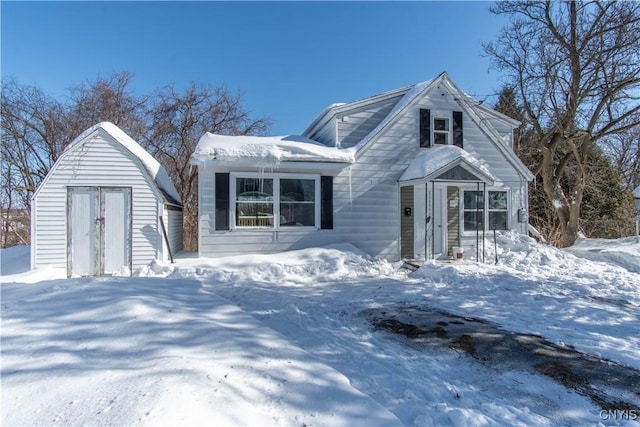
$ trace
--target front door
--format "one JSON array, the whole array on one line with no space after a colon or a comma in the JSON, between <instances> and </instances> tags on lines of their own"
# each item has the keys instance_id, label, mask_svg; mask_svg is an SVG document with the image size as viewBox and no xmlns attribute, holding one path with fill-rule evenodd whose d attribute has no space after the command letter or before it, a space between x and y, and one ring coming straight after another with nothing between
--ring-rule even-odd
<instances>
[{"instance_id":1,"label":"front door","mask_svg":"<svg viewBox=\"0 0 640 427\"><path fill-rule=\"evenodd\" d=\"M99 187L68 187L68 211L67 215L68 233L68 245L67 268L68 276L109 275L117 273L129 273L131 266L131 188Z\"/></svg>"}]
</instances>

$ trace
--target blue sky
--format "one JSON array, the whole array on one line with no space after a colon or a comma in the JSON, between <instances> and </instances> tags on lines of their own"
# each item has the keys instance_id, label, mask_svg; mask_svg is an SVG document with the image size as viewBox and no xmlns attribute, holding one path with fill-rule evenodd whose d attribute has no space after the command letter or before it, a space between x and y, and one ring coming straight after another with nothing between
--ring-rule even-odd
<instances>
[{"instance_id":1,"label":"blue sky","mask_svg":"<svg viewBox=\"0 0 640 427\"><path fill-rule=\"evenodd\" d=\"M352 101L433 78L445 70L463 90L481 99L497 92L501 85L500 76L482 55L481 43L495 39L505 20L489 13L489 2L181 2L3 2L1 8L1 70L4 77L9 76L24 84L36 85L52 95L62 99L73 85L118 71L130 71L135 75L134 88L140 95L171 83L181 88L192 82L224 86L243 93L244 105L255 117L268 116L273 120L272 134L301 133L325 107L333 103ZM486 100L493 104L495 96Z\"/></svg>"}]
</instances>

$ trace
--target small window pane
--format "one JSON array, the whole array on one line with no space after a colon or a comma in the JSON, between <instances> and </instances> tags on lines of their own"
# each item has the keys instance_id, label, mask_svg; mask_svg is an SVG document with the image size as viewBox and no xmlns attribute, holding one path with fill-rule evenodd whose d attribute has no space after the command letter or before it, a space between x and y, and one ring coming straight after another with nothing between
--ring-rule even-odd
<instances>
[{"instance_id":1,"label":"small window pane","mask_svg":"<svg viewBox=\"0 0 640 427\"><path fill-rule=\"evenodd\" d=\"M274 227L273 216L273 203L245 202L238 202L236 205L236 225L240 227Z\"/></svg>"},{"instance_id":2,"label":"small window pane","mask_svg":"<svg viewBox=\"0 0 640 427\"><path fill-rule=\"evenodd\" d=\"M449 119L443 118L435 118L434 121L434 130L437 131L448 131L449 129Z\"/></svg>"},{"instance_id":3,"label":"small window pane","mask_svg":"<svg viewBox=\"0 0 640 427\"><path fill-rule=\"evenodd\" d=\"M499 191L489 191L489 209L496 209L507 210L507 192Z\"/></svg>"},{"instance_id":4,"label":"small window pane","mask_svg":"<svg viewBox=\"0 0 640 427\"><path fill-rule=\"evenodd\" d=\"M236 178L236 200L240 201L255 200L260 200L264 201L269 200L273 200L273 179L247 178Z\"/></svg>"},{"instance_id":5,"label":"small window pane","mask_svg":"<svg viewBox=\"0 0 640 427\"><path fill-rule=\"evenodd\" d=\"M507 230L507 212L503 211L499 211L497 212L489 212L489 230Z\"/></svg>"},{"instance_id":6,"label":"small window pane","mask_svg":"<svg viewBox=\"0 0 640 427\"><path fill-rule=\"evenodd\" d=\"M481 191L464 191L464 209L467 210L475 209L482 210L484 209L484 193Z\"/></svg>"},{"instance_id":7,"label":"small window pane","mask_svg":"<svg viewBox=\"0 0 640 427\"><path fill-rule=\"evenodd\" d=\"M281 201L309 201L313 202L315 199L315 180L301 179L280 179L280 193Z\"/></svg>"},{"instance_id":8,"label":"small window pane","mask_svg":"<svg viewBox=\"0 0 640 427\"><path fill-rule=\"evenodd\" d=\"M444 145L448 144L447 138L448 134L444 133L434 133L434 144L440 144Z\"/></svg>"},{"instance_id":9,"label":"small window pane","mask_svg":"<svg viewBox=\"0 0 640 427\"><path fill-rule=\"evenodd\" d=\"M281 203L280 221L280 225L284 227L299 226L315 226L315 204L311 203Z\"/></svg>"},{"instance_id":10,"label":"small window pane","mask_svg":"<svg viewBox=\"0 0 640 427\"><path fill-rule=\"evenodd\" d=\"M469 231L482 230L483 226L483 211L478 212L472 211L464 211L464 230Z\"/></svg>"}]
</instances>

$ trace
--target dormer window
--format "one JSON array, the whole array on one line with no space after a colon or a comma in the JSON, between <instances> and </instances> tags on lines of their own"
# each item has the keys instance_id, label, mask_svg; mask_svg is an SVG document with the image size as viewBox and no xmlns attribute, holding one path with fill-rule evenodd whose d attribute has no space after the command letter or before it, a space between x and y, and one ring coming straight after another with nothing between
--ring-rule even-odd
<instances>
[{"instance_id":1,"label":"dormer window","mask_svg":"<svg viewBox=\"0 0 640 427\"><path fill-rule=\"evenodd\" d=\"M420 129L419 144L421 148L428 148L434 145L455 145L463 149L463 115L461 111L443 112L432 111L428 109L420 109L419 114L419 131Z\"/></svg>"},{"instance_id":2,"label":"dormer window","mask_svg":"<svg viewBox=\"0 0 640 427\"><path fill-rule=\"evenodd\" d=\"M433 141L435 145L449 145L450 121L448 118L435 117L433 120Z\"/></svg>"}]
</instances>

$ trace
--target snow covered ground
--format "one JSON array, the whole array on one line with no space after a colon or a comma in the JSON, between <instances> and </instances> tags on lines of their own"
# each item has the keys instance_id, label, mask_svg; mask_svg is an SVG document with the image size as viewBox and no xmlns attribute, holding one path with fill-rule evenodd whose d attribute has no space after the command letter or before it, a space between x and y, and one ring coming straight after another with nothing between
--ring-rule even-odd
<instances>
[{"instance_id":1,"label":"snow covered ground","mask_svg":"<svg viewBox=\"0 0 640 427\"><path fill-rule=\"evenodd\" d=\"M349 245L304 250L269 256L259 255L217 259L182 258L174 265L152 265L131 278L64 278L64 270L28 271L28 247L1 251L2 379L2 425L318 425L636 425L636 412L604 413L588 399L537 373L495 369L448 348L433 347L427 352L400 336L374 329L362 312L392 304L426 305L458 314L488 319L509 330L542 335L552 341L640 369L640 244L629 239L581 241L569 250L558 250L508 232L498 237L498 263L494 264L493 242L487 242L487 264L464 263L446 264L428 263L413 274L385 261L373 261Z\"/></svg>"}]
</instances>

